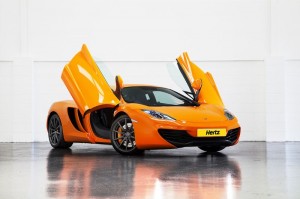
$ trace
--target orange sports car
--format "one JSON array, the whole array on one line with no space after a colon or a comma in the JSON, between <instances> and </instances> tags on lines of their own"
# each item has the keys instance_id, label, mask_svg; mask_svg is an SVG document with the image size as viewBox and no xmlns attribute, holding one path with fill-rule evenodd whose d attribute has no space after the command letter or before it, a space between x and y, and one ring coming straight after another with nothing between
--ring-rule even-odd
<instances>
[{"instance_id":1,"label":"orange sports car","mask_svg":"<svg viewBox=\"0 0 300 199\"><path fill-rule=\"evenodd\" d=\"M128 155L141 153L145 150L156 149L167 149L196 146L207 152L215 152L238 143L240 135L240 128L237 118L225 108L211 73L205 73L194 63L190 60L187 52L177 58L177 65L187 84L189 89L186 96L170 89L148 85L126 85L120 76L116 76L116 88L111 88L84 44L82 48L64 68L61 77L74 100L55 102L51 107L48 114L47 125L49 141L53 148L70 148L74 142L84 143L111 144L118 153Z\"/></svg>"}]
</instances>

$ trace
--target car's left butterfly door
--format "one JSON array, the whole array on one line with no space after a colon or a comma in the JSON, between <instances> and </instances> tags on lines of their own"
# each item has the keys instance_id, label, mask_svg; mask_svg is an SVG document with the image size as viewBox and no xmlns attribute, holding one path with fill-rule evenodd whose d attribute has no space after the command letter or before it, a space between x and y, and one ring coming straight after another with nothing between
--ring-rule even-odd
<instances>
[{"instance_id":1,"label":"car's left butterfly door","mask_svg":"<svg viewBox=\"0 0 300 199\"><path fill-rule=\"evenodd\" d=\"M92 57L85 43L82 47L81 51L76 54L73 58L64 68L61 76L67 88L72 96L80 111L84 115L90 112L101 108L112 107L116 106L120 102L112 90Z\"/></svg>"}]
</instances>

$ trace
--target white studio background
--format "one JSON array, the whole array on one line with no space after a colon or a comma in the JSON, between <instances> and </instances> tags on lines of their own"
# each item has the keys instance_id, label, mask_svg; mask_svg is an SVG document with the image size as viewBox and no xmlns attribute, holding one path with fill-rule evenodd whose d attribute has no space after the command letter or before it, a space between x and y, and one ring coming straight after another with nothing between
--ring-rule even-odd
<instances>
[{"instance_id":1,"label":"white studio background","mask_svg":"<svg viewBox=\"0 0 300 199\"><path fill-rule=\"evenodd\" d=\"M132 81L143 83L146 77L155 83L171 87L177 87L168 76L166 66L173 63L176 57L184 51L188 51L192 60L205 70L213 74L226 107L238 116L242 129L241 141L300 141L300 133L297 132L300 95L300 21L300 0L179 0L142 1L138 0L125 1L117 0L110 1L92 0L88 1L70 0L61 1L19 0L0 0L0 127L0 142L16 142L47 141L46 120L48 108L56 100L72 99L59 76L63 67L82 46L85 42L100 66L104 66L113 74L119 74L124 77L125 83Z\"/></svg>"}]
</instances>

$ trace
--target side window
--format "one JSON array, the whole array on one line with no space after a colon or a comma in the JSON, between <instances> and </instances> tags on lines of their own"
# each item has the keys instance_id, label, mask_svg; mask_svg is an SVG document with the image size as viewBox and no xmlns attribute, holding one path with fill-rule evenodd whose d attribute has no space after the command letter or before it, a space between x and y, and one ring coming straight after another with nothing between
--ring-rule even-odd
<instances>
[{"instance_id":1,"label":"side window","mask_svg":"<svg viewBox=\"0 0 300 199\"><path fill-rule=\"evenodd\" d=\"M161 104L174 105L184 104L184 101L181 100L177 98L170 94L160 91L153 91L153 93L156 99L157 103Z\"/></svg>"}]
</instances>

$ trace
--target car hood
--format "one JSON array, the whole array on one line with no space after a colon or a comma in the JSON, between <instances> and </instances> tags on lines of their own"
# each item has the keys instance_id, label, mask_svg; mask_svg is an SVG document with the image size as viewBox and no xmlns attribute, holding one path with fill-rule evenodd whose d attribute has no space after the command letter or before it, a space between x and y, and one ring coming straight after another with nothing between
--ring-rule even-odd
<instances>
[{"instance_id":1,"label":"car hood","mask_svg":"<svg viewBox=\"0 0 300 199\"><path fill-rule=\"evenodd\" d=\"M201 105L197 107L189 106L174 106L154 107L149 107L149 109L161 112L162 113L166 114L174 118L174 119L189 122L194 122L192 123L199 122L208 122L225 121L227 120L224 114L224 109L221 107L216 105L208 104L201 104Z\"/></svg>"}]
</instances>

